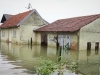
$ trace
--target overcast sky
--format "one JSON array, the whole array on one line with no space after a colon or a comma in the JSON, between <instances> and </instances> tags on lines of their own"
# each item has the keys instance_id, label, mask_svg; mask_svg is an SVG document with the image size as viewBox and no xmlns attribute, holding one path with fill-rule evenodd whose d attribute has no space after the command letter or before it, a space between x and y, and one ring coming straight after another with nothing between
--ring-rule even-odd
<instances>
[{"instance_id":1,"label":"overcast sky","mask_svg":"<svg viewBox=\"0 0 100 75\"><path fill-rule=\"evenodd\" d=\"M58 19L67 18L80 16L91 15L96 14L100 14L100 0L0 0L0 19L1 19L3 14L11 14L13 15L27 11L29 10L24 7L28 7L29 2L31 4L33 9L36 9L41 16L43 18L50 23Z\"/></svg>"}]
</instances>

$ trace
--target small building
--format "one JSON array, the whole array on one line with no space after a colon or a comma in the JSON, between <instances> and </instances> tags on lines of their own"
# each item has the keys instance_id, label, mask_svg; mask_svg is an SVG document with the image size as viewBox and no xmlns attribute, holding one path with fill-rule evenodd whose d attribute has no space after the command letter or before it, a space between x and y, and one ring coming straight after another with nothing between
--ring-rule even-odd
<instances>
[{"instance_id":1,"label":"small building","mask_svg":"<svg viewBox=\"0 0 100 75\"><path fill-rule=\"evenodd\" d=\"M33 29L35 29L48 24L48 22L43 19L39 14L36 9L32 9L34 10L31 10L21 13L14 15L4 14L1 20L1 23L4 23L0 26L1 30L1 38L0 36L1 40L2 41L7 42L11 42L17 44L27 44L32 43L34 44L35 43L36 45L37 41L37 36L35 35L37 35L34 31L33 33Z\"/></svg>"},{"instance_id":2,"label":"small building","mask_svg":"<svg viewBox=\"0 0 100 75\"><path fill-rule=\"evenodd\" d=\"M54 46L58 45L69 48L69 49L74 50L84 50L99 49L100 43L100 14L95 14L97 15L93 15L83 16L77 17L65 19L62 19L55 21L52 23L48 25L42 27L35 30L34 31L34 32L39 33L40 33L41 36L45 35L44 37L44 39L45 37L44 42L46 42L48 46ZM42 39L40 43L44 41ZM43 39L43 37L40 38Z\"/></svg>"}]
</instances>

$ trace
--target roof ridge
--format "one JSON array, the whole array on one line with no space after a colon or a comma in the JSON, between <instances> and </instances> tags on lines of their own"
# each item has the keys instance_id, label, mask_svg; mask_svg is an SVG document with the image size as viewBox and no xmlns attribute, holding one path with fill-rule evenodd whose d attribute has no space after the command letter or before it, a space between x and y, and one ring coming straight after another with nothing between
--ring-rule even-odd
<instances>
[{"instance_id":1,"label":"roof ridge","mask_svg":"<svg viewBox=\"0 0 100 75\"><path fill-rule=\"evenodd\" d=\"M22 14L29 12L33 11L32 10L28 10L30 11L27 11L20 13L13 15L10 17L16 16Z\"/></svg>"},{"instance_id":2,"label":"roof ridge","mask_svg":"<svg viewBox=\"0 0 100 75\"><path fill-rule=\"evenodd\" d=\"M95 16L96 16L100 15L100 14L92 14L94 15L90 15L78 16L72 17L61 19L56 20L56 21L69 19L79 18L84 17ZM54 22L55 22L55 21L54 20Z\"/></svg>"}]
</instances>

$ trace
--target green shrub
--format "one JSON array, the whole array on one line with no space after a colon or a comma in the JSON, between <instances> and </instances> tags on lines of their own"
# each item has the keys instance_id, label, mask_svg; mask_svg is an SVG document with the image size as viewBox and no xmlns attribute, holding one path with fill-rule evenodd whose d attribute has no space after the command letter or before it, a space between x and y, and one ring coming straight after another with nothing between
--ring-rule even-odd
<instances>
[{"instance_id":1,"label":"green shrub","mask_svg":"<svg viewBox=\"0 0 100 75\"><path fill-rule=\"evenodd\" d=\"M67 61L69 62L65 61L67 62L61 62L61 61L57 63L56 63L53 61L48 59L40 58L38 63L40 64L36 67L37 74L40 75L38 74L43 75L50 75L55 72L55 69L57 71L59 75L63 75L63 72L67 69L69 69L75 72L77 69L77 64L78 63L74 62L69 61L71 62Z\"/></svg>"},{"instance_id":2,"label":"green shrub","mask_svg":"<svg viewBox=\"0 0 100 75\"><path fill-rule=\"evenodd\" d=\"M39 63L39 64L36 68L38 74L45 75L49 75L54 72L55 68L55 62L52 61L48 59L40 58Z\"/></svg>"}]
</instances>

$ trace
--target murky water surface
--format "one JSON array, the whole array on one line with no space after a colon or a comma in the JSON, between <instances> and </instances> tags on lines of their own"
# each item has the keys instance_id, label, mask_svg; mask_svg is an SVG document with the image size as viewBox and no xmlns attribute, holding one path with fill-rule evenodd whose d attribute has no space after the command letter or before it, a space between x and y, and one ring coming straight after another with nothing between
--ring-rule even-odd
<instances>
[{"instance_id":1,"label":"murky water surface","mask_svg":"<svg viewBox=\"0 0 100 75\"><path fill-rule=\"evenodd\" d=\"M9 44L1 42L0 47L0 75L36 75L35 72L34 66L38 65L37 64L38 58L39 57L43 56L42 57L50 59L56 62L58 61L59 51L55 49L57 48L51 47L49 47L37 45L33 45L32 47L27 45L16 45L9 43ZM77 61L78 63L77 72L73 72L73 73L68 70L67 72L64 72L64 75L100 75L100 51L98 50L92 50L88 51L86 50L82 51L74 50L67 50L69 51L62 50L61 55L61 60L64 61ZM55 72L53 75L57 75Z\"/></svg>"}]
</instances>

